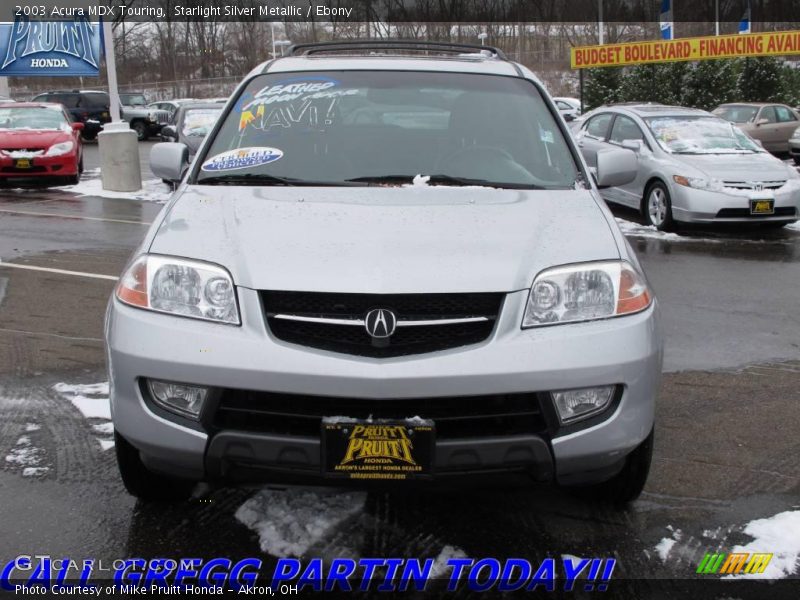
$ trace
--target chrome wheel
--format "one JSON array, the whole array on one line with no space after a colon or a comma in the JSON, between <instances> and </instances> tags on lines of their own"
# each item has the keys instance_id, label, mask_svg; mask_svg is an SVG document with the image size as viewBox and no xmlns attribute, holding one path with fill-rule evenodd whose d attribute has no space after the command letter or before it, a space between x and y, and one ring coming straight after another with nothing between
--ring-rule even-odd
<instances>
[{"instance_id":1,"label":"chrome wheel","mask_svg":"<svg viewBox=\"0 0 800 600\"><path fill-rule=\"evenodd\" d=\"M668 209L666 195L665 191L656 185L650 192L648 199L648 213L651 224L659 228L663 225L667 217L667 213Z\"/></svg>"}]
</instances>

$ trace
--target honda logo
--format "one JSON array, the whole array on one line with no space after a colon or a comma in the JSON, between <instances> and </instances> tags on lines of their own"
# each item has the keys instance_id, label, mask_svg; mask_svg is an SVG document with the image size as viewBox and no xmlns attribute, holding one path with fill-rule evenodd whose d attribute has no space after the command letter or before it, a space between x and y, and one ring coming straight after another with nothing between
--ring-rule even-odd
<instances>
[{"instance_id":1,"label":"honda logo","mask_svg":"<svg viewBox=\"0 0 800 600\"><path fill-rule=\"evenodd\" d=\"M753 189L755 191L759 191L757 192L763 191L763 183L759 182L755 183L754 182Z\"/></svg>"},{"instance_id":2,"label":"honda logo","mask_svg":"<svg viewBox=\"0 0 800 600\"><path fill-rule=\"evenodd\" d=\"M381 339L390 337L395 331L397 323L397 319L395 315L391 310L381 308L371 310L366 314L364 323L367 333L374 338Z\"/></svg>"}]
</instances>

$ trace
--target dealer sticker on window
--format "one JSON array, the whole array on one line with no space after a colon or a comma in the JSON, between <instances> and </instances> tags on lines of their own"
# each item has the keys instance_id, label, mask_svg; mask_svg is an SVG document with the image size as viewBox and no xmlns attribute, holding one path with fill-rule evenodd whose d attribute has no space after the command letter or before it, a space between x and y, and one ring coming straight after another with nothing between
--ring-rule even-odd
<instances>
[{"instance_id":1,"label":"dealer sticker on window","mask_svg":"<svg viewBox=\"0 0 800 600\"><path fill-rule=\"evenodd\" d=\"M283 157L283 153L280 149L268 147L249 147L228 151L218 154L207 160L203 163L201 169L208 172L235 170L262 165L274 162Z\"/></svg>"}]
</instances>

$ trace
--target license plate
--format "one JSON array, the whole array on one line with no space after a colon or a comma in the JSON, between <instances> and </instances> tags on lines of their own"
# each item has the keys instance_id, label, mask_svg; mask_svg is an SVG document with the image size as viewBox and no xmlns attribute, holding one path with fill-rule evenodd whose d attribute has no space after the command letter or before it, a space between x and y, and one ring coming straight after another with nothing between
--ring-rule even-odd
<instances>
[{"instance_id":1,"label":"license plate","mask_svg":"<svg viewBox=\"0 0 800 600\"><path fill-rule=\"evenodd\" d=\"M15 159L15 168L20 169L30 169L32 165L31 160L27 158Z\"/></svg>"},{"instance_id":2,"label":"license plate","mask_svg":"<svg viewBox=\"0 0 800 600\"><path fill-rule=\"evenodd\" d=\"M321 431L322 470L325 477L372 481L402 480L431 477L432 473L435 444L435 426L433 421L416 418L405 420L371 420L345 419L338 417L327 417L322 420Z\"/></svg>"},{"instance_id":3,"label":"license plate","mask_svg":"<svg viewBox=\"0 0 800 600\"><path fill-rule=\"evenodd\" d=\"M750 211L752 215L769 215L774 214L774 200L760 199L762 200L750 200Z\"/></svg>"}]
</instances>

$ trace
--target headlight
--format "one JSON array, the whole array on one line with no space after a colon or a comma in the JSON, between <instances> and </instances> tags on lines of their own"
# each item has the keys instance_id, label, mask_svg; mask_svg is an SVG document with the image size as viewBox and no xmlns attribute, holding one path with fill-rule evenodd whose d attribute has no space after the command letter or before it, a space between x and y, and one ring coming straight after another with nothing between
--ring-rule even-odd
<instances>
[{"instance_id":1,"label":"headlight","mask_svg":"<svg viewBox=\"0 0 800 600\"><path fill-rule=\"evenodd\" d=\"M622 261L603 261L548 269L537 275L531 288L522 326L526 328L607 318L640 312L651 304L652 296L642 276L629 263Z\"/></svg>"},{"instance_id":2,"label":"headlight","mask_svg":"<svg viewBox=\"0 0 800 600\"><path fill-rule=\"evenodd\" d=\"M144 255L135 260L121 278L115 293L120 302L145 309L200 319L239 325L240 321L232 278L224 268L209 263L156 255Z\"/></svg>"},{"instance_id":3,"label":"headlight","mask_svg":"<svg viewBox=\"0 0 800 600\"><path fill-rule=\"evenodd\" d=\"M724 184L720 181L714 178L709 179L694 177L687 177L679 175L674 175L673 180L680 185L700 189L711 191L724 191Z\"/></svg>"},{"instance_id":4,"label":"headlight","mask_svg":"<svg viewBox=\"0 0 800 600\"><path fill-rule=\"evenodd\" d=\"M792 135L790 139L795 142L800 142L800 128L797 128Z\"/></svg>"},{"instance_id":5,"label":"headlight","mask_svg":"<svg viewBox=\"0 0 800 600\"><path fill-rule=\"evenodd\" d=\"M156 114L152 112L150 112L149 114L148 112L147 120L151 122L155 122L157 120L156 118Z\"/></svg>"},{"instance_id":6,"label":"headlight","mask_svg":"<svg viewBox=\"0 0 800 600\"><path fill-rule=\"evenodd\" d=\"M66 141L59 143L55 144L50 147L45 154L45 156L58 156L66 154L72 151L74 147L74 143L71 141Z\"/></svg>"}]
</instances>

